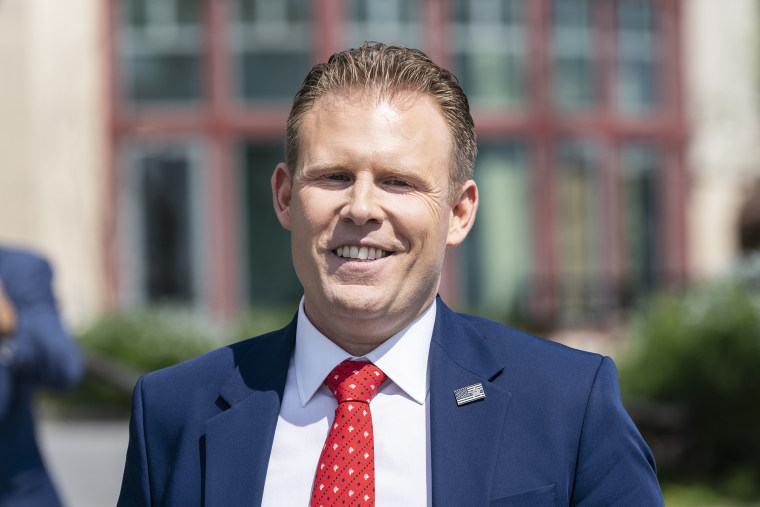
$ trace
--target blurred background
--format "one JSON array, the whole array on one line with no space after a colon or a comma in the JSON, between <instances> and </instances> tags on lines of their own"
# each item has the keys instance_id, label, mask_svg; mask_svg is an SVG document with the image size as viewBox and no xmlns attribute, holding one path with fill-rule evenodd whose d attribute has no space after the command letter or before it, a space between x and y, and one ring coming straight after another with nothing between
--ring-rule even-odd
<instances>
[{"instance_id":1,"label":"blurred background","mask_svg":"<svg viewBox=\"0 0 760 507\"><path fill-rule=\"evenodd\" d=\"M61 491L72 505L105 505L115 502L123 462L130 391L137 375L287 323L302 293L289 259L289 237L273 215L269 178L282 153L289 104L309 68L338 50L372 40L417 47L458 75L471 103L481 151L475 168L482 199L477 224L465 244L448 252L441 295L455 309L480 314L574 346L611 355L618 362L627 406L656 454L668 505L760 505L760 367L760 2L754 0L71 0L0 0L0 241L39 249L52 259L61 310L89 359L89 378L72 395L44 397L42 433ZM74 461L102 476L103 493L78 485L70 466ZM70 446L79 435L91 445Z\"/></svg>"}]
</instances>

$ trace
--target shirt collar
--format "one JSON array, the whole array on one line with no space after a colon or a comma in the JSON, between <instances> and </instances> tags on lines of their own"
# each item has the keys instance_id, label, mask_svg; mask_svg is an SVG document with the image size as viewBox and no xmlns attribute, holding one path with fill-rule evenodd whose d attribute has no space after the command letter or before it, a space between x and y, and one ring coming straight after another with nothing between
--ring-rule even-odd
<instances>
[{"instance_id":1,"label":"shirt collar","mask_svg":"<svg viewBox=\"0 0 760 507\"><path fill-rule=\"evenodd\" d=\"M294 364L299 395L302 406L306 405L323 383L325 377L341 362L347 359L372 361L391 380L410 397L420 404L424 403L428 389L428 357L436 313L435 301L417 319L369 353L360 357L352 356L319 332L309 320L304 311L304 299L302 298L298 312Z\"/></svg>"}]
</instances>

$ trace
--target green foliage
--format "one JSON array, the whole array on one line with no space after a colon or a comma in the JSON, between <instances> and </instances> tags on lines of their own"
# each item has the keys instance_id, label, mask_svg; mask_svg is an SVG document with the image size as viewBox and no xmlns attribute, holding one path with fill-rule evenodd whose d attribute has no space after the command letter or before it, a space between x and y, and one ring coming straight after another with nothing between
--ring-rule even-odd
<instances>
[{"instance_id":1,"label":"green foliage","mask_svg":"<svg viewBox=\"0 0 760 507\"><path fill-rule=\"evenodd\" d=\"M49 391L41 393L41 406L43 413L57 417L62 417L66 419L106 419L115 418L124 419L129 417L131 395L129 391L87 373L83 380L75 389L65 392L53 392Z\"/></svg>"},{"instance_id":2,"label":"green foliage","mask_svg":"<svg viewBox=\"0 0 760 507\"><path fill-rule=\"evenodd\" d=\"M111 416L122 417L128 415L132 387L138 376L159 369L187 360L222 346L280 328L287 324L295 313L296 307L260 307L249 309L237 322L224 326L214 322L206 316L187 309L172 307L159 307L142 311L105 315L79 336L79 344L89 363L88 374L77 389L62 395L44 397L45 409L70 416Z\"/></svg>"},{"instance_id":3,"label":"green foliage","mask_svg":"<svg viewBox=\"0 0 760 507\"><path fill-rule=\"evenodd\" d=\"M626 388L630 393L657 400L685 402L706 408L720 398L721 403L735 402L740 405L750 399L747 394L760 394L760 315L757 305L748 292L732 284L679 296L670 295L658 297L643 316L634 322L630 369L626 369Z\"/></svg>"},{"instance_id":4,"label":"green foliage","mask_svg":"<svg viewBox=\"0 0 760 507\"><path fill-rule=\"evenodd\" d=\"M249 308L245 314L239 320L234 327L234 336L238 337L236 341L242 339L259 335L282 328L289 323L296 313L298 308L298 302L292 305L272 306L256 306Z\"/></svg>"},{"instance_id":5,"label":"green foliage","mask_svg":"<svg viewBox=\"0 0 760 507\"><path fill-rule=\"evenodd\" d=\"M682 435L687 435L685 458L665 472L678 476L703 478L729 485L735 496L750 498L760 494L758 487L746 487L760 481L760 402L760 307L756 298L743 284L734 281L694 290L685 294L660 296L633 322L631 349L626 361L621 366L621 386L628 401L644 400L677 404L688 412L688 427L683 428Z\"/></svg>"},{"instance_id":6,"label":"green foliage","mask_svg":"<svg viewBox=\"0 0 760 507\"><path fill-rule=\"evenodd\" d=\"M104 357L130 367L142 374L172 365L234 341L234 337L227 335L222 327L188 310L167 307L132 313L124 313L108 315L102 318L80 336L80 344L88 352L98 357Z\"/></svg>"},{"instance_id":7,"label":"green foliage","mask_svg":"<svg viewBox=\"0 0 760 507\"><path fill-rule=\"evenodd\" d=\"M139 312L112 314L102 318L80 336L80 344L88 352L98 357L106 358L128 366L140 373L145 373L169 366L231 343L283 327L294 315L295 307L253 307L238 321L226 326L214 322L206 316L188 309L169 307L163 307Z\"/></svg>"},{"instance_id":8,"label":"green foliage","mask_svg":"<svg viewBox=\"0 0 760 507\"><path fill-rule=\"evenodd\" d=\"M743 501L730 494L726 494L713 487L703 483L691 484L669 483L661 484L666 507L673 507L756 507L760 506L757 502L748 501Z\"/></svg>"}]
</instances>

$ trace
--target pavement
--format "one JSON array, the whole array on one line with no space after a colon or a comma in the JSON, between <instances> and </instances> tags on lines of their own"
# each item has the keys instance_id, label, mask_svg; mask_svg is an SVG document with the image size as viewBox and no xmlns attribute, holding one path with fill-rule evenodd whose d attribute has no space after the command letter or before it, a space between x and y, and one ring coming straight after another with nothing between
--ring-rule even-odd
<instances>
[{"instance_id":1,"label":"pavement","mask_svg":"<svg viewBox=\"0 0 760 507\"><path fill-rule=\"evenodd\" d=\"M95 507L114 506L118 498L128 440L128 421L67 421L48 419L38 420L38 439L50 474L66 507Z\"/></svg>"}]
</instances>

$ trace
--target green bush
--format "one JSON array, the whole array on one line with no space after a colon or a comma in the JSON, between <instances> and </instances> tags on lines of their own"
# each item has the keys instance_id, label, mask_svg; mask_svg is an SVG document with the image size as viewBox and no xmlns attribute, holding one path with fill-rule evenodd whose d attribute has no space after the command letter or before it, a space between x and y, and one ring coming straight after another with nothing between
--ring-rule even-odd
<instances>
[{"instance_id":1,"label":"green bush","mask_svg":"<svg viewBox=\"0 0 760 507\"><path fill-rule=\"evenodd\" d=\"M233 341L233 337L227 336L222 328L188 310L171 308L160 308L153 310L131 313L124 313L108 315L102 318L80 336L80 344L84 350L95 356L109 359L130 367L141 374L178 363Z\"/></svg>"},{"instance_id":2,"label":"green bush","mask_svg":"<svg viewBox=\"0 0 760 507\"><path fill-rule=\"evenodd\" d=\"M296 308L264 307L251 308L237 321L227 325L216 323L204 315L188 309L169 307L165 307L138 312L114 314L103 317L80 336L80 344L85 351L97 357L106 358L127 366L142 374L172 365L199 355L219 347L282 327L291 319Z\"/></svg>"},{"instance_id":3,"label":"green bush","mask_svg":"<svg viewBox=\"0 0 760 507\"><path fill-rule=\"evenodd\" d=\"M79 344L88 362L88 373L78 388L63 395L47 396L44 403L47 410L71 416L123 417L128 414L132 386L140 375L184 361L219 347L282 327L293 317L296 307L259 307L248 310L238 321L225 325L214 322L206 316L187 309L172 307L158 307L145 311L117 313L104 316L79 335Z\"/></svg>"},{"instance_id":4,"label":"green bush","mask_svg":"<svg viewBox=\"0 0 760 507\"><path fill-rule=\"evenodd\" d=\"M237 342L242 339L259 335L282 328L289 323L294 316L298 309L298 302L291 305L269 306L256 305L249 308L242 316L234 326L234 334Z\"/></svg>"},{"instance_id":5,"label":"green bush","mask_svg":"<svg viewBox=\"0 0 760 507\"><path fill-rule=\"evenodd\" d=\"M633 322L631 348L626 360L621 366L621 385L626 401L635 406L636 401L660 402L681 407L688 414L687 423L681 430L682 443L688 447L679 462L665 469L665 473L676 477L705 479L728 485L738 495L749 498L760 494L758 487L746 488L747 483L760 484L760 358L760 308L756 296L742 284L734 281L693 290L685 294L659 296Z\"/></svg>"}]
</instances>

